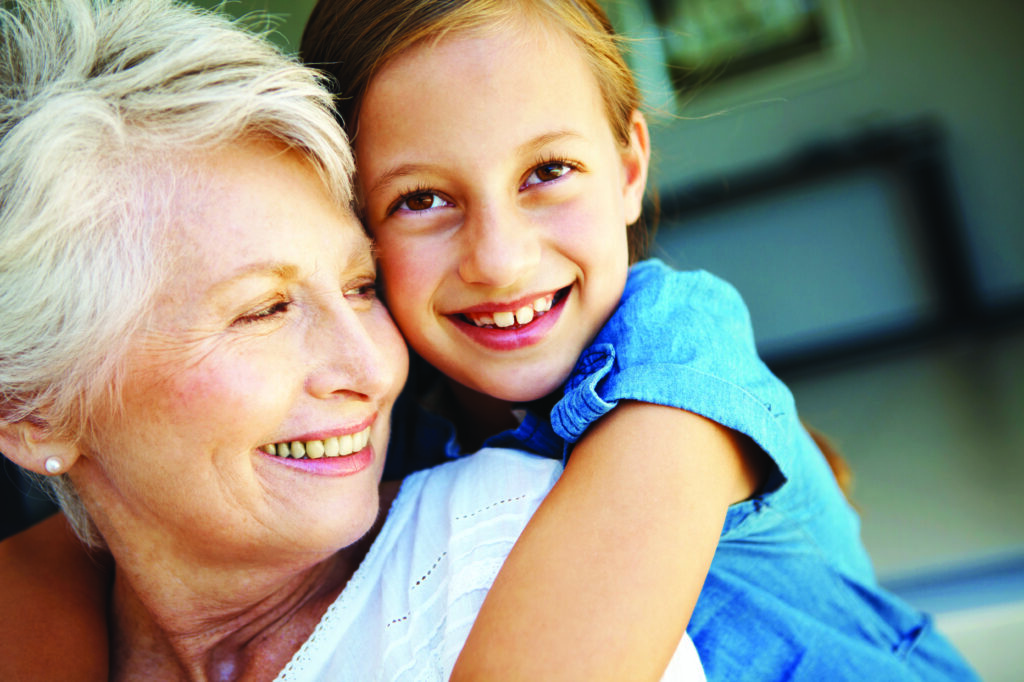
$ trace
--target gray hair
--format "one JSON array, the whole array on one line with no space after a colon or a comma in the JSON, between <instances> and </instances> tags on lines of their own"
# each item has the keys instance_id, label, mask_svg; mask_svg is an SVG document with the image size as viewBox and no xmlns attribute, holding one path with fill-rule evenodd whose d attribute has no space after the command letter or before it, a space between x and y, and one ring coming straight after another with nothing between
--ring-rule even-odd
<instances>
[{"instance_id":1,"label":"gray hair","mask_svg":"<svg viewBox=\"0 0 1024 682\"><path fill-rule=\"evenodd\" d=\"M332 115L331 100L320 75L279 52L268 41L226 17L171 0L17 0L0 11L0 420L10 423L28 420L54 434L83 443L90 439L89 416L100 402L118 408L124 356L132 337L144 325L167 268L156 237L174 219L172 202L154 179L167 177L188 158L248 139L264 138L298 151L314 166L337 203L350 206L353 164L347 141ZM67 475L44 478L83 541L95 544L100 541Z\"/></svg>"}]
</instances>

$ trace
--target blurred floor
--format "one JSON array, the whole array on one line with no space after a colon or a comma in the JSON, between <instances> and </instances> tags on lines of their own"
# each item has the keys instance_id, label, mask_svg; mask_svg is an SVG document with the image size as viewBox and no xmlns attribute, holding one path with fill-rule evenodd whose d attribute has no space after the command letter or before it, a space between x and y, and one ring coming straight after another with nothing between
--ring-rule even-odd
<instances>
[{"instance_id":1,"label":"blurred floor","mask_svg":"<svg viewBox=\"0 0 1024 682\"><path fill-rule=\"evenodd\" d=\"M1024 678L1024 576L1024 329L981 338L960 339L788 379L803 418L829 436L849 460L855 476L853 497L862 515L863 536L882 581L936 616L939 624L989 682Z\"/></svg>"}]
</instances>

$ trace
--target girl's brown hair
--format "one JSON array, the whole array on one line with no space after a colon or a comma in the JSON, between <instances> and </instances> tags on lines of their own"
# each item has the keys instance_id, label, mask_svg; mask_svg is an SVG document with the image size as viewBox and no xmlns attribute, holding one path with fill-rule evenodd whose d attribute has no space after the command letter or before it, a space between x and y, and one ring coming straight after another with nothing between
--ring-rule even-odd
<instances>
[{"instance_id":1,"label":"girl's brown hair","mask_svg":"<svg viewBox=\"0 0 1024 682\"><path fill-rule=\"evenodd\" d=\"M423 42L440 40L451 34L471 34L514 28L531 19L565 32L578 44L596 79L613 133L622 148L631 145L631 114L641 106L640 91L620 49L621 38L615 33L605 13L594 0L319 0L306 25L301 44L301 56L308 65L321 69L333 77L338 91L337 111L351 138L357 134L359 107L372 79L387 63L406 50ZM641 220L629 228L631 260L640 258L646 246L646 233Z\"/></svg>"}]
</instances>

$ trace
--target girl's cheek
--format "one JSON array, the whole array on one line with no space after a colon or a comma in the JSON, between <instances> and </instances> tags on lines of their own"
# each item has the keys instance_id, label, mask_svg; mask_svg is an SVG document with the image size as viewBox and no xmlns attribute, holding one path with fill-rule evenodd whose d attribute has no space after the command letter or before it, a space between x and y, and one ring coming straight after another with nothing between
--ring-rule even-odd
<instances>
[{"instance_id":1,"label":"girl's cheek","mask_svg":"<svg viewBox=\"0 0 1024 682\"><path fill-rule=\"evenodd\" d=\"M427 283L431 276L439 272L440 264L439 256L426 240L392 239L378 240L381 267L386 291L407 290L417 285Z\"/></svg>"}]
</instances>

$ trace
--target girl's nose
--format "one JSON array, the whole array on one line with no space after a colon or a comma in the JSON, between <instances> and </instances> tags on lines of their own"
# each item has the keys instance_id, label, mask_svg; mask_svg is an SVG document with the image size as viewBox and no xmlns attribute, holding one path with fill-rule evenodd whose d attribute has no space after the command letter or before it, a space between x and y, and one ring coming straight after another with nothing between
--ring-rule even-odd
<instances>
[{"instance_id":1,"label":"girl's nose","mask_svg":"<svg viewBox=\"0 0 1024 682\"><path fill-rule=\"evenodd\" d=\"M463 241L459 266L459 275L465 282L499 288L511 287L533 272L540 262L541 246L538 232L526 217L510 207L487 207L468 215L461 234Z\"/></svg>"}]
</instances>

